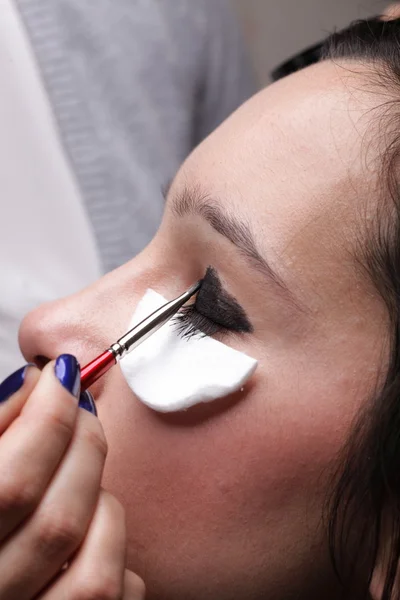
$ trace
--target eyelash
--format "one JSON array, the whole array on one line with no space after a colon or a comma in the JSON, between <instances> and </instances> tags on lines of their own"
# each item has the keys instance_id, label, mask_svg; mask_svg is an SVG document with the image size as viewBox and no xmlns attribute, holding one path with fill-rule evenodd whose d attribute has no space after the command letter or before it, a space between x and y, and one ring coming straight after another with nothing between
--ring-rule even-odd
<instances>
[{"instance_id":1,"label":"eyelash","mask_svg":"<svg viewBox=\"0 0 400 600\"><path fill-rule=\"evenodd\" d=\"M193 337L198 336L200 331L200 337L208 336L212 336L218 333L225 333L229 332L226 328L216 323L207 317L199 313L196 309L194 303L181 309L174 318L174 324L176 325L178 333L182 338L189 339Z\"/></svg>"}]
</instances>

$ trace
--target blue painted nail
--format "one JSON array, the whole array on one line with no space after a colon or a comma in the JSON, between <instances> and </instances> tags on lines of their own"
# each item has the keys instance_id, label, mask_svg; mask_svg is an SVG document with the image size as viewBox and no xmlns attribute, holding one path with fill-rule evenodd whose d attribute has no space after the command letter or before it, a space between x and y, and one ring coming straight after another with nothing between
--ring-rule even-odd
<instances>
[{"instance_id":1,"label":"blue painted nail","mask_svg":"<svg viewBox=\"0 0 400 600\"><path fill-rule=\"evenodd\" d=\"M0 403L4 402L12 395L20 389L24 383L26 371L30 364L28 364L23 367L19 369L5 379L0 385Z\"/></svg>"},{"instance_id":2,"label":"blue painted nail","mask_svg":"<svg viewBox=\"0 0 400 600\"><path fill-rule=\"evenodd\" d=\"M78 362L74 356L67 354L63 354L57 358L55 365L55 374L57 378L63 386L66 389L77 398L78 398L80 390L80 367Z\"/></svg>"},{"instance_id":3,"label":"blue painted nail","mask_svg":"<svg viewBox=\"0 0 400 600\"><path fill-rule=\"evenodd\" d=\"M89 391L84 391L86 392L81 393L79 401L79 407L86 410L96 416L97 416L97 411L93 396L92 395Z\"/></svg>"}]
</instances>

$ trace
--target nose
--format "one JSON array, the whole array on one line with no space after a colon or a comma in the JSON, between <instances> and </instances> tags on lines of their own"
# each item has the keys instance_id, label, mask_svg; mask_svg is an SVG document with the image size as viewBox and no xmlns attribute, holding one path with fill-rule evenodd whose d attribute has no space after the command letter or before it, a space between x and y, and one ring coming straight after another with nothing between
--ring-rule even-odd
<instances>
[{"instance_id":1,"label":"nose","mask_svg":"<svg viewBox=\"0 0 400 600\"><path fill-rule=\"evenodd\" d=\"M56 358L59 354L66 353L74 354L82 365L93 357L93 353L101 348L103 335L94 321L92 312L86 309L80 294L45 304L30 312L22 321L19 332L19 342L22 353L27 361L34 362L41 368L50 360Z\"/></svg>"},{"instance_id":2,"label":"nose","mask_svg":"<svg viewBox=\"0 0 400 600\"><path fill-rule=\"evenodd\" d=\"M82 366L106 349L114 340L115 334L121 330L121 316L119 312L113 309L109 299L114 296L113 289L116 283L106 277L88 288L72 296L44 304L29 313L22 321L19 332L19 342L22 353L27 361L35 362L40 368L48 361L63 353L69 353L75 355Z\"/></svg>"},{"instance_id":3,"label":"nose","mask_svg":"<svg viewBox=\"0 0 400 600\"><path fill-rule=\"evenodd\" d=\"M22 353L27 361L36 363L39 367L63 353L74 354L82 367L100 354L125 333L134 307L149 285L170 280L169 271L172 267L167 265L162 255L149 248L121 267L103 277L95 283L84 290L66 298L47 303L30 312L22 321L19 332L19 342ZM186 286L176 276L173 284L179 287L172 294Z\"/></svg>"},{"instance_id":4,"label":"nose","mask_svg":"<svg viewBox=\"0 0 400 600\"><path fill-rule=\"evenodd\" d=\"M132 261L105 276L84 290L66 298L47 303L30 312L22 321L19 332L19 342L22 353L27 361L35 362L39 366L63 353L73 354L83 366L105 350L122 335L131 315L132 308L146 287L149 269L136 256Z\"/></svg>"}]
</instances>

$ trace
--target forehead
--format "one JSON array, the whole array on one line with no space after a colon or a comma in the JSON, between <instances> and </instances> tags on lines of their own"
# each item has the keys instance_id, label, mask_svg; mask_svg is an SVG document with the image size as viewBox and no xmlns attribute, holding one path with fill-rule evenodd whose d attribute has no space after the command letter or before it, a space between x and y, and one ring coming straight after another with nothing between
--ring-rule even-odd
<instances>
[{"instance_id":1,"label":"forehead","mask_svg":"<svg viewBox=\"0 0 400 600\"><path fill-rule=\"evenodd\" d=\"M260 246L270 255L285 259L284 263L317 278L327 269L343 269L343 257L348 256L351 244L362 235L360 214L364 217L374 208L370 202L375 196L378 153L373 142L373 125L377 118L373 110L379 106L379 98L368 90L368 75L357 65L340 66L326 61L288 77L268 87L244 105L200 146L187 160L175 184L196 184L218 201L250 223ZM311 267L310 256L314 259Z\"/></svg>"},{"instance_id":2,"label":"forehead","mask_svg":"<svg viewBox=\"0 0 400 600\"><path fill-rule=\"evenodd\" d=\"M367 76L360 67L356 71L354 65L348 68L326 61L288 77L268 87L245 104L194 152L185 165L185 174L192 180L198 178L217 196L237 209L245 204L247 211L254 212L257 222L278 219L282 227L284 219L289 219L292 232L296 224L300 227L319 216L323 226L324 215L328 221L335 216L349 216L368 192L372 195L376 171L373 165L377 154L371 141L373 124L376 120L373 109L379 105L379 97L366 89Z\"/></svg>"}]
</instances>

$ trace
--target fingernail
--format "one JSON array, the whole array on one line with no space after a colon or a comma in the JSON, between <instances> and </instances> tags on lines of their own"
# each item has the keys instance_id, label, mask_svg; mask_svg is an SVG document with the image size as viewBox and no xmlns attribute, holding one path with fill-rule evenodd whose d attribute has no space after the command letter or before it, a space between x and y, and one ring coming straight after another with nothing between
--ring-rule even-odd
<instances>
[{"instance_id":1,"label":"fingernail","mask_svg":"<svg viewBox=\"0 0 400 600\"><path fill-rule=\"evenodd\" d=\"M31 362L16 371L5 379L0 385L0 403L5 402L12 395L18 391L22 386L24 382L27 368L34 365Z\"/></svg>"},{"instance_id":2,"label":"fingernail","mask_svg":"<svg viewBox=\"0 0 400 600\"><path fill-rule=\"evenodd\" d=\"M66 389L77 398L79 397L80 387L80 367L78 362L74 356L67 354L63 354L57 358L55 365L55 374L57 378L63 386Z\"/></svg>"},{"instance_id":3,"label":"fingernail","mask_svg":"<svg viewBox=\"0 0 400 600\"><path fill-rule=\"evenodd\" d=\"M86 391L80 394L79 404L79 407L86 410L91 413L97 417L97 411L93 396L92 395L89 391Z\"/></svg>"}]
</instances>

